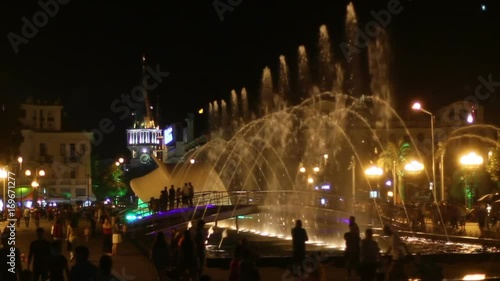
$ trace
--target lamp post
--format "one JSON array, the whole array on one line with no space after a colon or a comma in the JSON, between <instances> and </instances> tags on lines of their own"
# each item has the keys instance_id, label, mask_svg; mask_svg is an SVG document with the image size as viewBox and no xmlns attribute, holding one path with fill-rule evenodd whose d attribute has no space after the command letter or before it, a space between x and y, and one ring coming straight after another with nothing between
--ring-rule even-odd
<instances>
[{"instance_id":1,"label":"lamp post","mask_svg":"<svg viewBox=\"0 0 500 281\"><path fill-rule=\"evenodd\" d=\"M405 172L411 175L416 175L421 173L424 169L424 164L415 160L413 160L406 164L404 167ZM406 181L402 182L405 183L405 182Z\"/></svg>"},{"instance_id":2,"label":"lamp post","mask_svg":"<svg viewBox=\"0 0 500 281\"><path fill-rule=\"evenodd\" d=\"M460 159L460 164L465 168L473 171L483 164L483 157L482 157L474 152L467 153L469 154L463 155ZM465 188L465 201L466 207L470 208L472 205L473 200L475 195L475 191L474 190L470 185L467 180L464 180ZM467 178L466 176L465 179Z\"/></svg>"},{"instance_id":3,"label":"lamp post","mask_svg":"<svg viewBox=\"0 0 500 281\"><path fill-rule=\"evenodd\" d=\"M372 165L367 169L365 170L365 174L368 178L372 178L378 180L383 174L383 169L374 165ZM377 183L377 190L379 186L377 181ZM379 197L378 194L377 197Z\"/></svg>"},{"instance_id":4,"label":"lamp post","mask_svg":"<svg viewBox=\"0 0 500 281\"><path fill-rule=\"evenodd\" d=\"M42 169L39 170L37 167L35 170L35 174L32 176L34 177L32 182L31 185L33 188L33 197L34 207L38 207L38 188L40 185L38 181L38 177L40 176L41 177L45 176L45 171ZM32 173L30 170L26 170L25 175L29 177L30 175L31 177Z\"/></svg>"},{"instance_id":5,"label":"lamp post","mask_svg":"<svg viewBox=\"0 0 500 281\"><path fill-rule=\"evenodd\" d=\"M2 168L0 170L0 178L2 179L3 183L3 200L2 213L5 214L6 204L6 179L8 176L8 172L6 169Z\"/></svg>"},{"instance_id":6,"label":"lamp post","mask_svg":"<svg viewBox=\"0 0 500 281\"><path fill-rule=\"evenodd\" d=\"M422 107L420 103L417 102L413 104L412 109L414 110L423 112L431 116L431 141L432 167L432 175L433 179L432 180L433 192L435 200L437 200L436 197L436 181L435 160L435 148L434 131L434 127L435 117L432 113L428 111L423 108ZM442 186L441 189L441 200L444 201L444 186Z\"/></svg>"},{"instance_id":7,"label":"lamp post","mask_svg":"<svg viewBox=\"0 0 500 281\"><path fill-rule=\"evenodd\" d=\"M23 159L20 155L17 160L19 164L19 176L22 177L21 172L22 174L22 167ZM21 208L23 208L23 192L22 185L21 186L20 190L21 194L20 194L21 196ZM21 183L22 184L22 180Z\"/></svg>"},{"instance_id":8,"label":"lamp post","mask_svg":"<svg viewBox=\"0 0 500 281\"><path fill-rule=\"evenodd\" d=\"M355 183L356 177L355 171L356 169L356 164L354 156L352 156L351 159L350 167L352 174L352 203L353 211L354 211L356 199L356 181Z\"/></svg>"}]
</instances>

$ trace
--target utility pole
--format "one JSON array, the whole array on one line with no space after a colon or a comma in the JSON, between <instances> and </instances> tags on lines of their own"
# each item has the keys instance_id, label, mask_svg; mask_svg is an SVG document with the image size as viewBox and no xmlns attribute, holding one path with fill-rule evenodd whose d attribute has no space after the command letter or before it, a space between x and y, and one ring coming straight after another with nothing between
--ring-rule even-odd
<instances>
[{"instance_id":1,"label":"utility pole","mask_svg":"<svg viewBox=\"0 0 500 281\"><path fill-rule=\"evenodd\" d=\"M350 167L352 171L352 198L353 212L354 210L356 199L356 174L355 176L356 165L354 156L352 156L351 159L351 167Z\"/></svg>"}]
</instances>

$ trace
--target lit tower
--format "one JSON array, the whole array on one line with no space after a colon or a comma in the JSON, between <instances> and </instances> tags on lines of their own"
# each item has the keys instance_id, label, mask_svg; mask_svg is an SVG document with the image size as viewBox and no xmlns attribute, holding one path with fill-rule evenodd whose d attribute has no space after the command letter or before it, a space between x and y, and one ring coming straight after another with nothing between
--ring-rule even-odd
<instances>
[{"instance_id":1,"label":"lit tower","mask_svg":"<svg viewBox=\"0 0 500 281\"><path fill-rule=\"evenodd\" d=\"M162 132L155 124L152 105L150 103L148 92L142 87L144 91L144 101L138 103L138 107L134 113L134 121L133 128L127 130L127 142L129 150L131 150L132 154L131 163L132 167L142 165L146 165L152 161L151 156L162 157L159 152L162 151ZM146 73L146 60L144 54L142 59L143 65L143 70L140 81L143 81L143 78Z\"/></svg>"}]
</instances>

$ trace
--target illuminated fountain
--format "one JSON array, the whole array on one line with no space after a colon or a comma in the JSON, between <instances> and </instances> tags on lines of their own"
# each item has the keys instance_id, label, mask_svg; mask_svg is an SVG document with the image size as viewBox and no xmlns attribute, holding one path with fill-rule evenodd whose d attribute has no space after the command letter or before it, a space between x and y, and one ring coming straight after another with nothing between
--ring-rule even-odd
<instances>
[{"instance_id":1,"label":"illuminated fountain","mask_svg":"<svg viewBox=\"0 0 500 281\"><path fill-rule=\"evenodd\" d=\"M319 34L318 71L311 71L310 60L305 46L298 47L297 76L292 80L286 58L280 55L277 87L273 83L273 75L269 67L263 68L259 102L251 103L246 89L231 91L230 103L215 101L209 105L209 116L211 140L203 146L189 152L164 181L188 182L199 165L205 166L205 181L197 181L196 191L221 191L221 183L229 193L237 191L262 191L258 197L262 212L234 219L217 222L219 227L236 228L240 231L291 240L290 231L297 219L301 219L313 244L339 247L344 244L343 237L350 215L355 215L364 229L369 225L380 227L383 223L379 203L392 203L392 198L387 198L388 191L375 184L372 176L376 175L378 180L385 182L395 177L384 167L380 168L373 165L378 155L382 154L390 137L388 129L394 126L406 132L411 146L416 148L413 156L418 162L402 163L406 171L425 171L420 176L430 180L427 168L420 165L423 160L418 147L402 120L392 107L389 59L389 38L383 30L379 30L366 49L368 56L369 81L360 80L361 66L358 55L349 56L345 61L335 60L326 26L321 26ZM358 27L354 9L351 3L347 8L346 30L349 46L353 48L353 32ZM250 204L248 199L233 195L230 200L235 210L242 205ZM400 192L395 185L389 190L394 197ZM359 213L356 206L364 204L368 210ZM368 194L375 194L371 201ZM251 104L258 104L253 110Z\"/></svg>"}]
</instances>

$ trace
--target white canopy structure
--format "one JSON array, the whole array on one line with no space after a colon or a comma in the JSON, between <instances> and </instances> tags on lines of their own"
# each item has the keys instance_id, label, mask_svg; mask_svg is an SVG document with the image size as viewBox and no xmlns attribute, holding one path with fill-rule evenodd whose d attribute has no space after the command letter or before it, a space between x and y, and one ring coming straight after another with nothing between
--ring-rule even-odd
<instances>
[{"instance_id":1,"label":"white canopy structure","mask_svg":"<svg viewBox=\"0 0 500 281\"><path fill-rule=\"evenodd\" d=\"M158 197L166 185L167 189L173 184L176 188L184 186L184 183L191 182L196 192L209 191L227 192L226 188L215 171L212 166L202 163L180 163L177 167L173 166L169 169L166 165L154 157L152 157L158 166L158 168L144 176L131 180L130 185L132 189L141 200L145 202L149 201L151 197L159 198Z\"/></svg>"}]
</instances>

